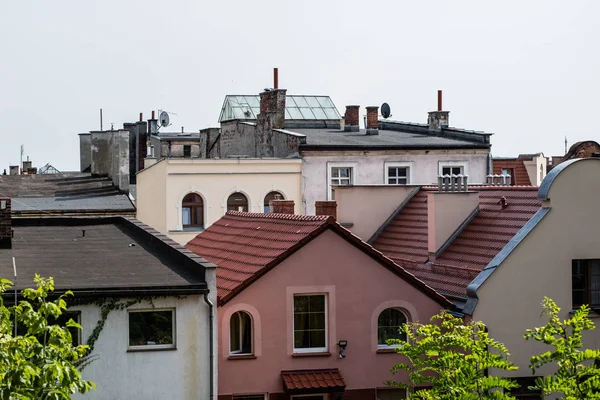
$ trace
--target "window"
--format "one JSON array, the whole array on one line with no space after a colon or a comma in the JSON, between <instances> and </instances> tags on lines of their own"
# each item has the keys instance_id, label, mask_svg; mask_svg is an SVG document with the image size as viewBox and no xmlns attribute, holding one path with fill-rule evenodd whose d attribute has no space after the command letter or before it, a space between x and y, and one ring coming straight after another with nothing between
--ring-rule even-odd
<instances>
[{"instance_id":1,"label":"window","mask_svg":"<svg viewBox=\"0 0 600 400\"><path fill-rule=\"evenodd\" d=\"M75 323L81 324L81 311L64 311L53 323L63 327L66 327L68 321L72 319ZM74 327L69 327L68 329L72 337L72 344L74 347L81 344L81 329Z\"/></svg>"},{"instance_id":2,"label":"window","mask_svg":"<svg viewBox=\"0 0 600 400\"><path fill-rule=\"evenodd\" d=\"M378 348L392 348L395 346L390 346L386 343L388 339L395 339L406 340L406 335L400 332L400 328L408 321L404 313L398 309L394 308L388 308L381 312L378 318Z\"/></svg>"},{"instance_id":3,"label":"window","mask_svg":"<svg viewBox=\"0 0 600 400\"><path fill-rule=\"evenodd\" d=\"M541 391L530 390L529 387L535 385L536 377L525 377L523 378L515 378L516 383L520 385L518 388L514 388L510 390L510 394L518 399L537 400L541 400L542 396Z\"/></svg>"},{"instance_id":4,"label":"window","mask_svg":"<svg viewBox=\"0 0 600 400\"><path fill-rule=\"evenodd\" d=\"M266 397L262 394L257 394L259 395L234 395L232 396L232 400L264 400L265 398Z\"/></svg>"},{"instance_id":5,"label":"window","mask_svg":"<svg viewBox=\"0 0 600 400\"><path fill-rule=\"evenodd\" d=\"M327 351L326 329L326 295L295 295L294 298L294 351L299 352L323 352Z\"/></svg>"},{"instance_id":6,"label":"window","mask_svg":"<svg viewBox=\"0 0 600 400\"><path fill-rule=\"evenodd\" d=\"M406 390L404 389L377 389L377 395L376 399L379 400L393 400L404 399L407 397L406 394Z\"/></svg>"},{"instance_id":7,"label":"window","mask_svg":"<svg viewBox=\"0 0 600 400\"><path fill-rule=\"evenodd\" d=\"M183 156L186 157L191 157L191 145L184 145L183 148Z\"/></svg>"},{"instance_id":8,"label":"window","mask_svg":"<svg viewBox=\"0 0 600 400\"><path fill-rule=\"evenodd\" d=\"M406 185L412 183L411 174L411 168L413 163L409 162L397 163L392 163L384 162L385 170L385 184L394 185Z\"/></svg>"},{"instance_id":9,"label":"window","mask_svg":"<svg viewBox=\"0 0 600 400\"><path fill-rule=\"evenodd\" d=\"M327 395L301 395L299 396L292 396L291 399L294 400L326 400L328 399Z\"/></svg>"},{"instance_id":10,"label":"window","mask_svg":"<svg viewBox=\"0 0 600 400\"><path fill-rule=\"evenodd\" d=\"M252 321L250 315L242 310L232 315L230 321L230 354L252 354Z\"/></svg>"},{"instance_id":11,"label":"window","mask_svg":"<svg viewBox=\"0 0 600 400\"><path fill-rule=\"evenodd\" d=\"M350 166L335 166L330 168L329 194L330 200L335 200L335 193L330 186L341 186L352 185L354 181L354 177L353 176L354 172L354 168Z\"/></svg>"},{"instance_id":12,"label":"window","mask_svg":"<svg viewBox=\"0 0 600 400\"><path fill-rule=\"evenodd\" d=\"M466 162L439 162L439 169L438 173L442 176L449 175L468 175L467 166ZM459 182L457 178L452 178L452 183L456 186Z\"/></svg>"},{"instance_id":13,"label":"window","mask_svg":"<svg viewBox=\"0 0 600 400\"><path fill-rule=\"evenodd\" d=\"M514 169L512 168L502 168L502 175L505 175L510 176L510 185L515 185Z\"/></svg>"},{"instance_id":14,"label":"window","mask_svg":"<svg viewBox=\"0 0 600 400\"><path fill-rule=\"evenodd\" d=\"M204 220L203 201L200 195L193 193L188 193L184 198L182 202L182 224L184 229L189 228L196 228L204 226Z\"/></svg>"},{"instance_id":15,"label":"window","mask_svg":"<svg viewBox=\"0 0 600 400\"><path fill-rule=\"evenodd\" d=\"M175 348L175 310L150 310L138 311L129 310L129 349L141 348L148 349Z\"/></svg>"},{"instance_id":16,"label":"window","mask_svg":"<svg viewBox=\"0 0 600 400\"><path fill-rule=\"evenodd\" d=\"M240 193L235 193L230 195L227 201L227 211L241 211L248 212L248 200L244 194Z\"/></svg>"},{"instance_id":17,"label":"window","mask_svg":"<svg viewBox=\"0 0 600 400\"><path fill-rule=\"evenodd\" d=\"M463 174L464 169L463 168L462 166L449 166L445 167L442 167L442 175L458 175Z\"/></svg>"},{"instance_id":18,"label":"window","mask_svg":"<svg viewBox=\"0 0 600 400\"><path fill-rule=\"evenodd\" d=\"M272 191L267 194L264 199L264 213L269 213L270 211L270 204L269 204L271 200L282 200L284 199L281 193L274 191Z\"/></svg>"},{"instance_id":19,"label":"window","mask_svg":"<svg viewBox=\"0 0 600 400\"><path fill-rule=\"evenodd\" d=\"M572 263L572 298L573 308L586 304L592 307L600 307L600 260L574 260Z\"/></svg>"}]
</instances>

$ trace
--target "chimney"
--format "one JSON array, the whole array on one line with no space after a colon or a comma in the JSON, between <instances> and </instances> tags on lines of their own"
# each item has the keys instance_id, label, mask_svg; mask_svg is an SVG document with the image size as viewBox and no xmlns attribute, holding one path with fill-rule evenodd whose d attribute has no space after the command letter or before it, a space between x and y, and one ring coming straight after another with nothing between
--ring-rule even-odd
<instances>
[{"instance_id":1,"label":"chimney","mask_svg":"<svg viewBox=\"0 0 600 400\"><path fill-rule=\"evenodd\" d=\"M441 131L441 129L449 126L449 111L442 111L443 107L442 106L442 90L438 90L438 104L437 111L432 111L428 113L428 122L429 130L434 131Z\"/></svg>"},{"instance_id":2,"label":"chimney","mask_svg":"<svg viewBox=\"0 0 600 400\"><path fill-rule=\"evenodd\" d=\"M9 166L9 175L19 175L19 166L17 165L13 165Z\"/></svg>"},{"instance_id":3,"label":"chimney","mask_svg":"<svg viewBox=\"0 0 600 400\"><path fill-rule=\"evenodd\" d=\"M278 68L274 68L274 89L278 89Z\"/></svg>"},{"instance_id":4,"label":"chimney","mask_svg":"<svg viewBox=\"0 0 600 400\"><path fill-rule=\"evenodd\" d=\"M431 262L442 252L449 243L454 234L460 231L464 223L469 221L476 214L479 207L479 192L469 191L450 192L446 191L431 191L427 193L427 200L428 242L428 250Z\"/></svg>"},{"instance_id":5,"label":"chimney","mask_svg":"<svg viewBox=\"0 0 600 400\"><path fill-rule=\"evenodd\" d=\"M344 132L359 132L359 111L360 105L346 105L346 111L344 117Z\"/></svg>"},{"instance_id":6,"label":"chimney","mask_svg":"<svg viewBox=\"0 0 600 400\"><path fill-rule=\"evenodd\" d=\"M288 214L294 214L295 204L293 200L270 200L269 203L271 213Z\"/></svg>"},{"instance_id":7,"label":"chimney","mask_svg":"<svg viewBox=\"0 0 600 400\"><path fill-rule=\"evenodd\" d=\"M149 135L153 135L157 136L158 134L158 121L155 117L155 111L153 110L151 114L152 118L148 120L148 131Z\"/></svg>"},{"instance_id":8,"label":"chimney","mask_svg":"<svg viewBox=\"0 0 600 400\"><path fill-rule=\"evenodd\" d=\"M11 212L11 198L0 198L0 249L12 249L12 235Z\"/></svg>"},{"instance_id":9,"label":"chimney","mask_svg":"<svg viewBox=\"0 0 600 400\"><path fill-rule=\"evenodd\" d=\"M378 135L378 106L366 106L367 114L366 135Z\"/></svg>"},{"instance_id":10,"label":"chimney","mask_svg":"<svg viewBox=\"0 0 600 400\"><path fill-rule=\"evenodd\" d=\"M336 201L316 201L315 204L315 208L316 210L315 215L319 215L332 216L337 219L337 205Z\"/></svg>"}]
</instances>

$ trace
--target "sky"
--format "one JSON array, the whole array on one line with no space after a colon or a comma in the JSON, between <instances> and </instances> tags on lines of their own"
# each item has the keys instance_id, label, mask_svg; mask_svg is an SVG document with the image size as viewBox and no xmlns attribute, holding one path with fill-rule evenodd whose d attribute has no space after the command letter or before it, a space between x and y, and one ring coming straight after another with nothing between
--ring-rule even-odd
<instances>
[{"instance_id":1,"label":"sky","mask_svg":"<svg viewBox=\"0 0 600 400\"><path fill-rule=\"evenodd\" d=\"M242 1L152 0L35 0L4 2L0 27L0 118L1 122L0 170L20 161L20 145L38 168L48 163L65 172L79 169L79 133L100 129L99 109L103 108L104 128L138 120L140 111L148 119L152 109L171 111L172 130L192 131L217 126L221 107L226 94L257 94L264 88L273 86L273 67L279 67L279 87L288 89L289 94L328 94L343 115L346 104L375 105L390 104L393 120L426 123L427 112L436 109L437 89L443 90L444 108L450 111L450 126L492 132L493 156L515 156L521 153L563 154L566 135L569 145L582 140L598 140L598 128L594 124L600 101L600 53L598 49L600 0L509 0L492 2L477 0L446 1L266 0Z\"/></svg>"}]
</instances>

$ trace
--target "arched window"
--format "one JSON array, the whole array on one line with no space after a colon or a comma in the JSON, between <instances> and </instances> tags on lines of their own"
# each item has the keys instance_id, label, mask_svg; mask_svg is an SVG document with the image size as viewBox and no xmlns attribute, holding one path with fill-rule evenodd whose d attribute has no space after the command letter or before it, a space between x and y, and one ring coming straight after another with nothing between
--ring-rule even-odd
<instances>
[{"instance_id":1,"label":"arched window","mask_svg":"<svg viewBox=\"0 0 600 400\"><path fill-rule=\"evenodd\" d=\"M200 195L193 193L188 193L184 198L182 202L182 224L184 228L204 227L204 218L203 201Z\"/></svg>"},{"instance_id":2,"label":"arched window","mask_svg":"<svg viewBox=\"0 0 600 400\"><path fill-rule=\"evenodd\" d=\"M378 318L378 348L385 348L394 347L387 344L387 339L395 339L406 340L406 334L400 331L400 329L407 321L406 315L403 312L396 308L388 308L381 312Z\"/></svg>"},{"instance_id":3,"label":"arched window","mask_svg":"<svg viewBox=\"0 0 600 400\"><path fill-rule=\"evenodd\" d=\"M252 354L252 320L249 314L243 311L238 311L231 316L230 323L230 354Z\"/></svg>"},{"instance_id":4,"label":"arched window","mask_svg":"<svg viewBox=\"0 0 600 400\"><path fill-rule=\"evenodd\" d=\"M248 200L244 194L240 193L234 193L230 195L227 201L227 211L243 211L248 212Z\"/></svg>"},{"instance_id":5,"label":"arched window","mask_svg":"<svg viewBox=\"0 0 600 400\"><path fill-rule=\"evenodd\" d=\"M269 204L271 200L282 200L284 199L281 193L280 193L276 191L272 191L267 194L264 199L264 213L269 213L270 211L270 204Z\"/></svg>"}]
</instances>

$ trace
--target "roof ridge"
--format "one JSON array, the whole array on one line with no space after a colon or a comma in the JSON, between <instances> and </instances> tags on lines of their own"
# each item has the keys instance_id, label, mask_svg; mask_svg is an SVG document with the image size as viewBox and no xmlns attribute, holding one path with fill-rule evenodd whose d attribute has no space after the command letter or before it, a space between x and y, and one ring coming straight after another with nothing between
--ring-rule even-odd
<instances>
[{"instance_id":1,"label":"roof ridge","mask_svg":"<svg viewBox=\"0 0 600 400\"><path fill-rule=\"evenodd\" d=\"M315 222L320 221L325 222L331 217L324 215L306 215L294 214L272 213L260 213L237 211L226 211L228 212L224 215L231 216L258 219L290 220L299 221L311 221Z\"/></svg>"}]
</instances>

